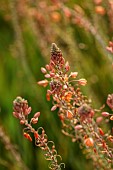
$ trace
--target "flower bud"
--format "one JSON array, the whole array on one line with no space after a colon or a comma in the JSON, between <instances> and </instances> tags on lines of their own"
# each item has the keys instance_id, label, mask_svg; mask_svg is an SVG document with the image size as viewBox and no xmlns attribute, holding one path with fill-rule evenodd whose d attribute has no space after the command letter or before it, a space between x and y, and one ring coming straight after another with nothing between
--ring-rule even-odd
<instances>
[{"instance_id":1,"label":"flower bud","mask_svg":"<svg viewBox=\"0 0 113 170\"><path fill-rule=\"evenodd\" d=\"M46 72L47 74L47 70L45 68L41 67L41 72L45 74Z\"/></svg>"},{"instance_id":2,"label":"flower bud","mask_svg":"<svg viewBox=\"0 0 113 170\"><path fill-rule=\"evenodd\" d=\"M55 111L57 109L57 105L54 105L51 109L51 111Z\"/></svg>"},{"instance_id":3,"label":"flower bud","mask_svg":"<svg viewBox=\"0 0 113 170\"><path fill-rule=\"evenodd\" d=\"M98 128L99 132L101 136L104 136L104 133L102 129L100 128Z\"/></svg>"},{"instance_id":4,"label":"flower bud","mask_svg":"<svg viewBox=\"0 0 113 170\"><path fill-rule=\"evenodd\" d=\"M69 109L66 114L66 115L68 119L72 119L73 118L73 114Z\"/></svg>"},{"instance_id":5,"label":"flower bud","mask_svg":"<svg viewBox=\"0 0 113 170\"><path fill-rule=\"evenodd\" d=\"M82 78L78 80L79 85L85 86L87 84L87 80L83 78Z\"/></svg>"},{"instance_id":6,"label":"flower bud","mask_svg":"<svg viewBox=\"0 0 113 170\"><path fill-rule=\"evenodd\" d=\"M25 120L20 120L20 124L25 124Z\"/></svg>"},{"instance_id":7,"label":"flower bud","mask_svg":"<svg viewBox=\"0 0 113 170\"><path fill-rule=\"evenodd\" d=\"M24 134L23 134L25 138L26 138L31 142L32 142L32 138L31 137L28 133L24 132Z\"/></svg>"},{"instance_id":8,"label":"flower bud","mask_svg":"<svg viewBox=\"0 0 113 170\"><path fill-rule=\"evenodd\" d=\"M38 118L40 116L40 112L36 112L33 117L36 118Z\"/></svg>"},{"instance_id":9,"label":"flower bud","mask_svg":"<svg viewBox=\"0 0 113 170\"><path fill-rule=\"evenodd\" d=\"M34 132L34 137L37 139L39 137L39 133L38 135L37 131Z\"/></svg>"},{"instance_id":10,"label":"flower bud","mask_svg":"<svg viewBox=\"0 0 113 170\"><path fill-rule=\"evenodd\" d=\"M107 117L110 115L108 112L102 112L102 114L101 112L102 116Z\"/></svg>"},{"instance_id":11,"label":"flower bud","mask_svg":"<svg viewBox=\"0 0 113 170\"><path fill-rule=\"evenodd\" d=\"M46 80L43 80L36 83L39 85L45 87L48 85L48 80L44 79Z\"/></svg>"},{"instance_id":12,"label":"flower bud","mask_svg":"<svg viewBox=\"0 0 113 170\"><path fill-rule=\"evenodd\" d=\"M49 65L48 64L45 66L48 71L52 70L51 69Z\"/></svg>"},{"instance_id":13,"label":"flower bud","mask_svg":"<svg viewBox=\"0 0 113 170\"><path fill-rule=\"evenodd\" d=\"M75 128L75 130L79 130L83 128L82 125L77 125L73 128Z\"/></svg>"},{"instance_id":14,"label":"flower bud","mask_svg":"<svg viewBox=\"0 0 113 170\"><path fill-rule=\"evenodd\" d=\"M50 74L46 74L45 77L46 78L50 78L51 77Z\"/></svg>"},{"instance_id":15,"label":"flower bud","mask_svg":"<svg viewBox=\"0 0 113 170\"><path fill-rule=\"evenodd\" d=\"M89 147L93 147L94 146L94 142L92 138L90 136L88 139L87 137L84 141L84 144Z\"/></svg>"}]
</instances>

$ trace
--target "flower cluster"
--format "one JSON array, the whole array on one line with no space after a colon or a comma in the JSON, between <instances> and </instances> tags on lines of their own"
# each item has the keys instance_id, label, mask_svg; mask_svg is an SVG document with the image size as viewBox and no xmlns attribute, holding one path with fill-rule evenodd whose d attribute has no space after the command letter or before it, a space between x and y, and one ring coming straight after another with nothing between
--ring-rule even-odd
<instances>
[{"instance_id":1,"label":"flower cluster","mask_svg":"<svg viewBox=\"0 0 113 170\"><path fill-rule=\"evenodd\" d=\"M53 170L61 170L61 166L65 164L62 163L58 163L57 157L60 157L61 160L61 156L57 154L57 152L55 148L54 142L52 141L48 141L48 139L44 129L41 127L39 127L36 131L32 126L32 124L36 124L38 121L39 115L40 117L40 112L35 113L33 117L33 119L32 117L29 124L28 115L29 115L31 111L31 107L28 106L28 101L20 97L18 97L14 100L13 104L13 108L14 112L13 113L14 117L15 117L20 120L20 124L24 124L25 126L24 130L23 128L23 133L24 137L28 139L28 140L32 142L32 138L30 134L33 133L34 135L35 141L35 145L41 148L44 152L45 159L50 161L49 168ZM51 146L48 145L51 144Z\"/></svg>"},{"instance_id":2,"label":"flower cluster","mask_svg":"<svg viewBox=\"0 0 113 170\"><path fill-rule=\"evenodd\" d=\"M39 81L38 84L44 87L48 85L51 87L47 90L47 94L46 97L49 102L51 96L54 104L51 109L52 112L58 108L59 108L58 115L61 121L63 126L62 131L64 134L71 137L73 142L77 140L81 141L81 145L87 154L87 157L93 160L94 165L95 169L102 169L111 170L113 167L113 149L109 146L109 142L113 143L113 136L108 133L105 133L102 129L99 124L105 118L111 117L108 119L113 121L112 116L112 115L107 112L104 112L103 113L100 108L99 112L101 112L101 116L96 118L95 113L98 111L95 109L92 108L91 102L87 97L83 95L80 88L81 86L85 86L87 83L86 79L83 78L77 79L78 75L78 72L70 72L69 73L70 69L69 63L64 60L61 50L59 49L55 43L53 43L51 49L51 54L50 63L44 67L40 68L45 77L45 80ZM112 109L113 109L113 95L108 95L107 102L108 106Z\"/></svg>"}]
</instances>

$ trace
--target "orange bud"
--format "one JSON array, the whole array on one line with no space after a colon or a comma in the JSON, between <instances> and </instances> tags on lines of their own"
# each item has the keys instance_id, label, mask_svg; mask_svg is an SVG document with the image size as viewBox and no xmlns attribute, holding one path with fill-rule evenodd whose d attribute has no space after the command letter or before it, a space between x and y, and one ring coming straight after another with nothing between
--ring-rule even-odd
<instances>
[{"instance_id":1,"label":"orange bud","mask_svg":"<svg viewBox=\"0 0 113 170\"><path fill-rule=\"evenodd\" d=\"M39 133L38 135L37 131L34 132L34 137L37 139L39 137Z\"/></svg>"},{"instance_id":2,"label":"orange bud","mask_svg":"<svg viewBox=\"0 0 113 170\"><path fill-rule=\"evenodd\" d=\"M103 130L100 128L98 128L100 135L103 136L104 134Z\"/></svg>"},{"instance_id":3,"label":"orange bud","mask_svg":"<svg viewBox=\"0 0 113 170\"><path fill-rule=\"evenodd\" d=\"M32 142L32 138L31 137L28 133L24 132L24 134L23 134L25 138L26 138L31 142Z\"/></svg>"},{"instance_id":4,"label":"orange bud","mask_svg":"<svg viewBox=\"0 0 113 170\"><path fill-rule=\"evenodd\" d=\"M104 7L100 6L96 6L95 9L96 13L102 15L102 16L105 15L106 12Z\"/></svg>"},{"instance_id":5,"label":"orange bud","mask_svg":"<svg viewBox=\"0 0 113 170\"><path fill-rule=\"evenodd\" d=\"M113 120L113 116L112 117L111 115L110 120Z\"/></svg>"},{"instance_id":6,"label":"orange bud","mask_svg":"<svg viewBox=\"0 0 113 170\"><path fill-rule=\"evenodd\" d=\"M46 96L47 101L50 101L50 92L49 94L47 91Z\"/></svg>"},{"instance_id":7,"label":"orange bud","mask_svg":"<svg viewBox=\"0 0 113 170\"><path fill-rule=\"evenodd\" d=\"M59 114L59 117L61 121L64 121L64 114Z\"/></svg>"},{"instance_id":8,"label":"orange bud","mask_svg":"<svg viewBox=\"0 0 113 170\"><path fill-rule=\"evenodd\" d=\"M61 16L60 13L56 12L52 12L51 15L52 20L55 22L59 22L61 20Z\"/></svg>"},{"instance_id":9,"label":"orange bud","mask_svg":"<svg viewBox=\"0 0 113 170\"><path fill-rule=\"evenodd\" d=\"M73 116L72 112L68 110L67 113L67 117L68 119L72 119L73 117Z\"/></svg>"},{"instance_id":10,"label":"orange bud","mask_svg":"<svg viewBox=\"0 0 113 170\"><path fill-rule=\"evenodd\" d=\"M90 136L88 139L87 137L84 141L84 144L89 147L93 147L94 146L94 142L92 138Z\"/></svg>"}]
</instances>

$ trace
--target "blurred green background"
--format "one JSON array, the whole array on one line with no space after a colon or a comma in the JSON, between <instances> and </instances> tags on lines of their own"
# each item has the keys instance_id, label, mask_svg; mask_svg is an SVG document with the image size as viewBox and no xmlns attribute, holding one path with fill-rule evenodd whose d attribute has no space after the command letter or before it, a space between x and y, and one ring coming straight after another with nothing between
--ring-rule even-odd
<instances>
[{"instance_id":1,"label":"blurred green background","mask_svg":"<svg viewBox=\"0 0 113 170\"><path fill-rule=\"evenodd\" d=\"M61 132L61 125L56 112L51 113L50 109L53 103L46 101L46 89L38 86L36 82L43 79L43 76L40 70L40 67L48 63L50 58L50 51L51 43L55 42L62 51L65 59L69 61L71 67L71 71L78 71L79 75L78 77L87 79L88 85L82 89L84 94L92 99L94 108L100 108L106 101L107 95L113 92L113 80L112 55L106 50L109 40L112 40L113 34L113 4L112 0L61 0L58 4L58 0L0 0L0 170L19 170L23 169L28 170L44 170L48 169L48 162L44 159L43 152L32 143L31 143L24 138L22 134L22 128L18 121L12 115L12 104L16 96L21 96L28 100L30 106L32 106L31 118L36 111L40 111L41 115L38 124L36 125L37 129L40 126L44 127L49 139L54 141L58 152L62 157L66 165L66 170L88 170L93 169L91 161L86 159L79 147L79 143L72 143L70 138L64 136Z\"/></svg>"}]
</instances>

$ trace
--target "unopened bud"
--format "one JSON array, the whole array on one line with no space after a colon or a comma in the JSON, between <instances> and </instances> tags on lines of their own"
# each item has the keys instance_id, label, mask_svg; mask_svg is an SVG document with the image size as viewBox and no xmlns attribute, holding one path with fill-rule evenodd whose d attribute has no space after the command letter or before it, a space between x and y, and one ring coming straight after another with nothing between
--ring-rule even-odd
<instances>
[{"instance_id":1,"label":"unopened bud","mask_svg":"<svg viewBox=\"0 0 113 170\"><path fill-rule=\"evenodd\" d=\"M110 115L108 112L102 112L102 114L101 112L102 116L107 117Z\"/></svg>"},{"instance_id":2,"label":"unopened bud","mask_svg":"<svg viewBox=\"0 0 113 170\"><path fill-rule=\"evenodd\" d=\"M57 105L54 105L51 109L51 111L55 111L57 109Z\"/></svg>"},{"instance_id":3,"label":"unopened bud","mask_svg":"<svg viewBox=\"0 0 113 170\"><path fill-rule=\"evenodd\" d=\"M45 87L48 85L48 80L43 80L36 83L39 85Z\"/></svg>"},{"instance_id":4,"label":"unopened bud","mask_svg":"<svg viewBox=\"0 0 113 170\"><path fill-rule=\"evenodd\" d=\"M43 67L41 67L41 72L45 74L46 72L47 74L47 70Z\"/></svg>"},{"instance_id":5,"label":"unopened bud","mask_svg":"<svg viewBox=\"0 0 113 170\"><path fill-rule=\"evenodd\" d=\"M36 112L33 117L36 118L38 118L40 116L40 112Z\"/></svg>"},{"instance_id":6,"label":"unopened bud","mask_svg":"<svg viewBox=\"0 0 113 170\"><path fill-rule=\"evenodd\" d=\"M79 130L83 128L82 125L77 125L73 128L75 128L75 130Z\"/></svg>"},{"instance_id":7,"label":"unopened bud","mask_svg":"<svg viewBox=\"0 0 113 170\"><path fill-rule=\"evenodd\" d=\"M84 141L84 144L89 147L93 147L94 146L94 142L92 138L90 136L88 139L87 137Z\"/></svg>"},{"instance_id":8,"label":"unopened bud","mask_svg":"<svg viewBox=\"0 0 113 170\"><path fill-rule=\"evenodd\" d=\"M52 70L51 69L49 65L48 64L45 66L48 71Z\"/></svg>"},{"instance_id":9,"label":"unopened bud","mask_svg":"<svg viewBox=\"0 0 113 170\"><path fill-rule=\"evenodd\" d=\"M46 74L45 77L46 78L50 78L51 77L50 74Z\"/></svg>"},{"instance_id":10,"label":"unopened bud","mask_svg":"<svg viewBox=\"0 0 113 170\"><path fill-rule=\"evenodd\" d=\"M102 129L100 128L98 128L99 132L101 136L104 136L104 133Z\"/></svg>"},{"instance_id":11,"label":"unopened bud","mask_svg":"<svg viewBox=\"0 0 113 170\"><path fill-rule=\"evenodd\" d=\"M20 120L20 124L25 124L25 120Z\"/></svg>"},{"instance_id":12,"label":"unopened bud","mask_svg":"<svg viewBox=\"0 0 113 170\"><path fill-rule=\"evenodd\" d=\"M83 86L85 86L87 84L87 80L83 78L82 78L78 80L78 83Z\"/></svg>"}]
</instances>

